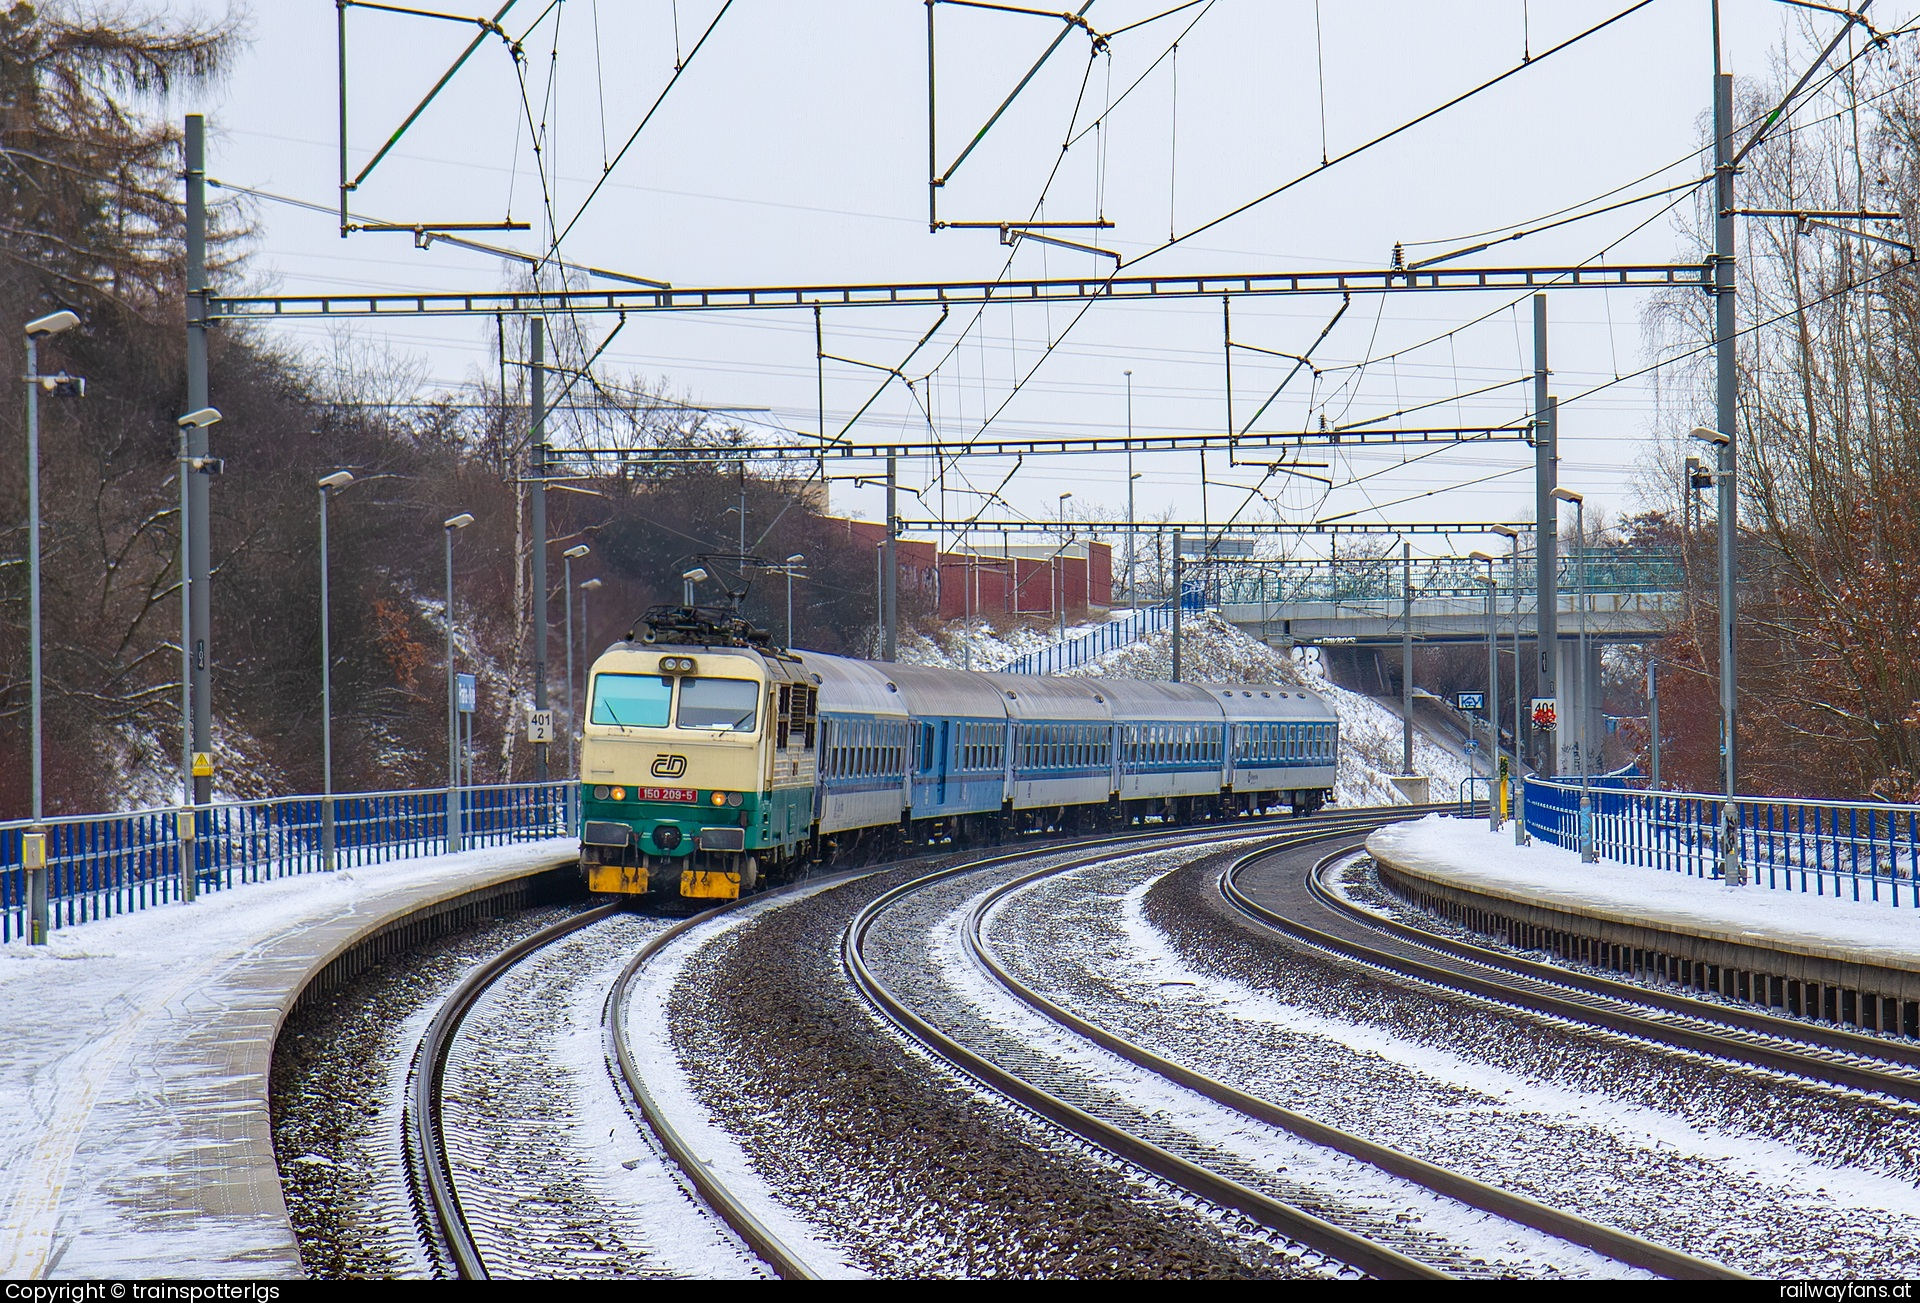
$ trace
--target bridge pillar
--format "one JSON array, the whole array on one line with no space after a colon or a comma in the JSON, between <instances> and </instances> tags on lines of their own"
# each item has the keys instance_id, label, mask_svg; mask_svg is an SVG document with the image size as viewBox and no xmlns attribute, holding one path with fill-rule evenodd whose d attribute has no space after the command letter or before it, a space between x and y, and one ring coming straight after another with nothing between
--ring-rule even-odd
<instances>
[{"instance_id":1,"label":"bridge pillar","mask_svg":"<svg viewBox=\"0 0 1920 1303\"><path fill-rule=\"evenodd\" d=\"M1584 709L1587 723L1586 736L1594 755L1588 759L1588 773L1599 773L1598 759L1603 742L1604 724L1601 695L1601 647L1590 640L1583 665L1577 638L1558 639L1555 658L1558 701L1558 724L1554 746L1557 774L1576 778L1580 771L1575 748L1580 736L1580 715Z\"/></svg>"}]
</instances>

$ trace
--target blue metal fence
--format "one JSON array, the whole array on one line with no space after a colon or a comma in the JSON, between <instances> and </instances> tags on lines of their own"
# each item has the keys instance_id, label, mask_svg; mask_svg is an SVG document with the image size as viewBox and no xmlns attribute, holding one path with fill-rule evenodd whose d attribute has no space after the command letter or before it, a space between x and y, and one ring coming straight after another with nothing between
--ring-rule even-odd
<instances>
[{"instance_id":1,"label":"blue metal fence","mask_svg":"<svg viewBox=\"0 0 1920 1303\"><path fill-rule=\"evenodd\" d=\"M1920 908L1920 806L1758 798L1736 799L1738 852L1749 883L1762 888ZM1653 792L1612 786L1592 788L1595 851L1610 861L1710 878L1720 877L1725 798L1693 793ZM1579 786L1530 778L1526 785L1526 818L1529 834L1567 849L1579 849Z\"/></svg>"},{"instance_id":2,"label":"blue metal fence","mask_svg":"<svg viewBox=\"0 0 1920 1303\"><path fill-rule=\"evenodd\" d=\"M46 818L49 922L56 929L175 900L180 895L183 842L178 838L178 807L127 813ZM302 796L251 802L221 802L197 809L191 852L197 893L325 869L322 797ZM341 794L333 797L335 868L446 853L447 789ZM462 843L468 849L570 834L575 826L572 782L471 787L461 790ZM22 838L33 821L0 822L0 943L25 936L27 903Z\"/></svg>"},{"instance_id":3,"label":"blue metal fence","mask_svg":"<svg viewBox=\"0 0 1920 1303\"><path fill-rule=\"evenodd\" d=\"M1000 667L996 672L1027 675L1056 674L1086 663L1109 651L1128 645L1154 632L1172 626L1174 603L1170 599L1152 607L1137 608L1128 614L1086 634L1041 648L1017 658ZM1191 613L1205 609L1205 599L1199 583L1184 584L1183 610Z\"/></svg>"}]
</instances>

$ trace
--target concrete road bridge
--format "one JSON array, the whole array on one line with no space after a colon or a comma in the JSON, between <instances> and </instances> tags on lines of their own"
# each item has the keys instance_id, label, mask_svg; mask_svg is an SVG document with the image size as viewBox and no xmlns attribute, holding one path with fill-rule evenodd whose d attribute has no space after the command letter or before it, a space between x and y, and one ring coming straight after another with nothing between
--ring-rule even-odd
<instances>
[{"instance_id":1,"label":"concrete road bridge","mask_svg":"<svg viewBox=\"0 0 1920 1303\"><path fill-rule=\"evenodd\" d=\"M1217 568L1209 580L1209 599L1229 621L1272 645L1399 645L1410 625L1416 642L1482 642L1486 635L1485 564L1468 558L1430 558L1413 561L1409 571L1398 557L1244 563ZM1645 642L1662 637L1682 598L1681 558L1675 550L1594 547L1560 558L1556 625L1560 640L1577 639L1583 605L1590 643ZM1533 566L1523 558L1518 593L1522 639L1536 638L1538 601ZM1501 637L1512 637L1515 596L1513 567L1504 558L1494 566Z\"/></svg>"},{"instance_id":2,"label":"concrete road bridge","mask_svg":"<svg viewBox=\"0 0 1920 1303\"><path fill-rule=\"evenodd\" d=\"M1275 648L1317 645L1342 682L1385 696L1407 637L1419 644L1484 642L1487 632L1485 563L1466 558L1433 558L1407 563L1391 557L1240 564L1210 568L1210 594L1224 618ZM1561 719L1571 725L1578 702L1587 701L1590 737L1601 737L1603 727L1596 693L1588 697L1581 685L1600 682L1600 652L1607 643L1643 643L1663 638L1684 599L1682 561L1676 550L1595 546L1561 558L1558 564L1556 638L1551 658L1539 655L1537 574L1529 558L1522 558L1518 580L1519 632L1561 702ZM1497 584L1497 629L1503 643L1514 637L1515 577L1511 563L1503 558L1492 568ZM1575 762L1568 748L1577 730L1564 726L1556 739L1560 772ZM1589 645L1584 663L1578 649L1583 610Z\"/></svg>"}]
</instances>

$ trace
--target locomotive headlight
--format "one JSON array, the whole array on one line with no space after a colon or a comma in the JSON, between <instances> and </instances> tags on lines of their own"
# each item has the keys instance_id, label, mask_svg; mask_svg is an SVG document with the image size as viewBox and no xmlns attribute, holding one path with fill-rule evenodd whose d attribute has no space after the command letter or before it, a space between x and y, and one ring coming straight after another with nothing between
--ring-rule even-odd
<instances>
[{"instance_id":1,"label":"locomotive headlight","mask_svg":"<svg viewBox=\"0 0 1920 1303\"><path fill-rule=\"evenodd\" d=\"M610 792L611 799L615 801L623 801L626 797L626 789L622 786L613 786Z\"/></svg>"},{"instance_id":2,"label":"locomotive headlight","mask_svg":"<svg viewBox=\"0 0 1920 1303\"><path fill-rule=\"evenodd\" d=\"M732 807L740 807L743 803L743 794L736 792L726 793L726 803Z\"/></svg>"},{"instance_id":3,"label":"locomotive headlight","mask_svg":"<svg viewBox=\"0 0 1920 1303\"><path fill-rule=\"evenodd\" d=\"M596 785L593 789L594 799L604 801L609 799L611 789L606 785Z\"/></svg>"},{"instance_id":4,"label":"locomotive headlight","mask_svg":"<svg viewBox=\"0 0 1920 1303\"><path fill-rule=\"evenodd\" d=\"M711 802L715 807L724 806L727 802L727 794L721 791L714 791L711 795Z\"/></svg>"}]
</instances>

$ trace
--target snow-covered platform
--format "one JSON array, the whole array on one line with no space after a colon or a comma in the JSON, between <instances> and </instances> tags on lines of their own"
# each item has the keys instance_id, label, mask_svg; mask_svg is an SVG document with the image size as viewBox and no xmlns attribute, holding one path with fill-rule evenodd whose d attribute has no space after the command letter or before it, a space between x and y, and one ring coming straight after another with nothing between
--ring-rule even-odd
<instances>
[{"instance_id":1,"label":"snow-covered platform","mask_svg":"<svg viewBox=\"0 0 1920 1303\"><path fill-rule=\"evenodd\" d=\"M1668 871L1608 863L1582 864L1577 853L1548 845L1514 846L1511 829L1490 833L1484 822L1435 816L1375 831L1366 843L1389 889L1482 930L1503 933L1516 943L1613 969L1650 974L1687 986L1878 1030L1920 1032L1920 910L1749 886L1739 887Z\"/></svg>"},{"instance_id":2,"label":"snow-covered platform","mask_svg":"<svg viewBox=\"0 0 1920 1303\"><path fill-rule=\"evenodd\" d=\"M269 1068L276 1031L310 981L371 939L514 892L543 873L572 862L574 843L559 839L285 878L57 931L48 946L0 945L0 1277L293 1277L303 1272L281 1191L268 1113Z\"/></svg>"}]
</instances>

